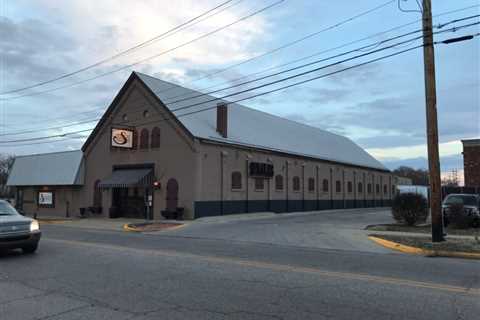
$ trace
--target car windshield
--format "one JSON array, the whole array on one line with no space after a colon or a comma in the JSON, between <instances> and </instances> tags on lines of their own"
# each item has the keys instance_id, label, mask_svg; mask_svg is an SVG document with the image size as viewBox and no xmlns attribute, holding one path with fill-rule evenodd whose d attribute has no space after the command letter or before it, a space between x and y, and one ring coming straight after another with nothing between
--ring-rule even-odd
<instances>
[{"instance_id":1,"label":"car windshield","mask_svg":"<svg viewBox=\"0 0 480 320\"><path fill-rule=\"evenodd\" d=\"M3 201L0 201L0 216L7 216L16 215L18 214L16 210L7 202Z\"/></svg>"},{"instance_id":2,"label":"car windshield","mask_svg":"<svg viewBox=\"0 0 480 320\"><path fill-rule=\"evenodd\" d=\"M473 196L461 195L457 195L453 196L449 196L445 201L446 206L447 205L460 204L471 206L476 206L478 203L477 198Z\"/></svg>"}]
</instances>

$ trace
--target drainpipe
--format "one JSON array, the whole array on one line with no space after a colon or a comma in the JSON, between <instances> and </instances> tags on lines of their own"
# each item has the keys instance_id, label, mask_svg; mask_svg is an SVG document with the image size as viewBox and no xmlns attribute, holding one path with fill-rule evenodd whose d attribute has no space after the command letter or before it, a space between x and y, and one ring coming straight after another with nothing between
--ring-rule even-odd
<instances>
[{"instance_id":1,"label":"drainpipe","mask_svg":"<svg viewBox=\"0 0 480 320\"><path fill-rule=\"evenodd\" d=\"M317 164L316 169L316 210L319 210L319 178L319 168Z\"/></svg>"},{"instance_id":2,"label":"drainpipe","mask_svg":"<svg viewBox=\"0 0 480 320\"><path fill-rule=\"evenodd\" d=\"M342 189L343 205L344 210L346 207L346 190L345 185L346 187L345 180L345 171L346 170L342 169Z\"/></svg>"},{"instance_id":3,"label":"drainpipe","mask_svg":"<svg viewBox=\"0 0 480 320\"><path fill-rule=\"evenodd\" d=\"M246 213L250 212L249 211L249 162L252 157L251 155L247 155L246 158L246 169L245 173L246 181L246 206L245 204Z\"/></svg>"},{"instance_id":4,"label":"drainpipe","mask_svg":"<svg viewBox=\"0 0 480 320\"><path fill-rule=\"evenodd\" d=\"M305 211L305 163L302 163L302 211Z\"/></svg>"},{"instance_id":5,"label":"drainpipe","mask_svg":"<svg viewBox=\"0 0 480 320\"><path fill-rule=\"evenodd\" d=\"M356 199L357 201L357 188L356 177L356 173L354 170L353 177L353 186L354 202L354 208L358 207L357 206Z\"/></svg>"},{"instance_id":6,"label":"drainpipe","mask_svg":"<svg viewBox=\"0 0 480 320\"><path fill-rule=\"evenodd\" d=\"M289 164L288 159L285 164L286 168L286 177L285 181L286 193L286 212L289 212L289 175L288 177L289 171Z\"/></svg>"},{"instance_id":7,"label":"drainpipe","mask_svg":"<svg viewBox=\"0 0 480 320\"><path fill-rule=\"evenodd\" d=\"M334 205L333 204L333 168L330 168L330 206L331 208L329 209L333 209Z\"/></svg>"},{"instance_id":8,"label":"drainpipe","mask_svg":"<svg viewBox=\"0 0 480 320\"><path fill-rule=\"evenodd\" d=\"M220 168L221 172L220 185L220 214L223 215L224 213L224 168L224 158L228 156L228 154L226 151L222 151L220 154Z\"/></svg>"}]
</instances>

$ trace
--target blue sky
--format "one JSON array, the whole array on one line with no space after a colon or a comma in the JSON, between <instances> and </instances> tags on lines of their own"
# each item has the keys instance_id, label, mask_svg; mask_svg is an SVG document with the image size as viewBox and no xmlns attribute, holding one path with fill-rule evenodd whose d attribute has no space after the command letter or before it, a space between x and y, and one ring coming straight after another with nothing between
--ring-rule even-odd
<instances>
[{"instance_id":1,"label":"blue sky","mask_svg":"<svg viewBox=\"0 0 480 320\"><path fill-rule=\"evenodd\" d=\"M44 81L108 57L159 34L213 7L223 1L142 1L130 2L78 0L65 2L42 0L36 2L3 0L0 5L1 92ZM277 93L245 102L249 106L348 136L391 168L404 164L419 167L426 167L424 87L422 50L418 49L410 52ZM298 1L286 0L264 12L213 35L137 66L132 69L201 90L210 86L233 83L234 79L267 69L420 19L420 12L401 12L394 1L377 10L272 54L202 80L193 82L198 77L253 57L338 23L387 2L382 0L354 1ZM462 167L460 139L480 137L479 66L479 38L470 41L436 47L436 56L440 145L443 171ZM130 69L62 90L0 102L0 140L22 139L90 128L95 122L78 126L19 135L10 134L27 129L39 129L93 119L101 115L130 73ZM176 46L238 19L275 1L235 0L230 8L201 23L135 52L94 69L46 86L2 97L8 98L65 85L114 69ZM18 143L14 146L0 145L1 153L26 154L80 148L86 133L72 138L38 144ZM438 0L433 3L433 15L471 6L476 7L434 18L434 25L480 13L477 0ZM421 28L419 21L409 26L290 65L296 66ZM479 26L437 36L438 40L479 32ZM301 80L362 62L364 58L296 79ZM401 1L402 8L419 9L413 0ZM405 49L406 45L377 54L371 58ZM457 23L473 23L479 18Z\"/></svg>"}]
</instances>

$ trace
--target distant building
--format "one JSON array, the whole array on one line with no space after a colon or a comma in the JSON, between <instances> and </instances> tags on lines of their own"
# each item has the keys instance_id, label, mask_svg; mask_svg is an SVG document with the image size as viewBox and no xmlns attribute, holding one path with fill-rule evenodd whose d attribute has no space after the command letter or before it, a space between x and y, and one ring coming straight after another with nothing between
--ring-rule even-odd
<instances>
[{"instance_id":1,"label":"distant building","mask_svg":"<svg viewBox=\"0 0 480 320\"><path fill-rule=\"evenodd\" d=\"M412 185L413 183L412 179L407 177L405 177L395 176L395 184L398 185Z\"/></svg>"},{"instance_id":2,"label":"distant building","mask_svg":"<svg viewBox=\"0 0 480 320\"><path fill-rule=\"evenodd\" d=\"M464 179L466 187L480 187L480 139L470 139L466 140L462 140L463 146L464 168Z\"/></svg>"}]
</instances>

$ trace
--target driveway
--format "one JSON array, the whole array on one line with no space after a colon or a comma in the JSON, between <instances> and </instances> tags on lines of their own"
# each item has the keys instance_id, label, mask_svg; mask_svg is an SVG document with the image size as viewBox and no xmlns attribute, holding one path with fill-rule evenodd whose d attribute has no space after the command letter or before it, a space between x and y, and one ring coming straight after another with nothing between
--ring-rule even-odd
<instances>
[{"instance_id":1,"label":"driveway","mask_svg":"<svg viewBox=\"0 0 480 320\"><path fill-rule=\"evenodd\" d=\"M184 237L254 242L268 244L273 244L328 249L385 253L393 252L372 243L367 237L368 231L363 230L367 225L393 222L389 210L368 209L352 210L321 211L307 214L302 213L280 214L272 218L245 220L231 220L227 217L223 220L213 222L203 223L199 220L184 228L173 231L167 231L166 234Z\"/></svg>"}]
</instances>

